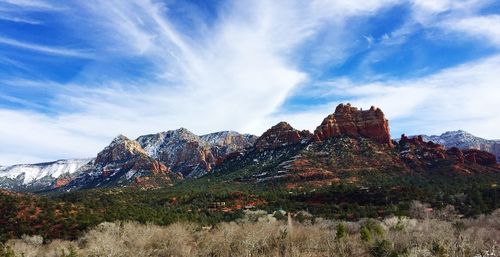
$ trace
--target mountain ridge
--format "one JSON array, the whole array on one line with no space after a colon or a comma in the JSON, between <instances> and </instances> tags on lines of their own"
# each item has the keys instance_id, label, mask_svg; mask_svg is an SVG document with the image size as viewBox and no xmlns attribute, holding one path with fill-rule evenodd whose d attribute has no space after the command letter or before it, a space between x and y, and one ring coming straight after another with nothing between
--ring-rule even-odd
<instances>
[{"instance_id":1,"label":"mountain ridge","mask_svg":"<svg viewBox=\"0 0 500 257\"><path fill-rule=\"evenodd\" d=\"M71 190L82 188L122 186L136 185L148 188L174 185L179 180L196 178L222 170L231 171L239 168L255 171L239 178L240 181L250 181L249 176L261 181L272 180L272 176L291 179L297 181L301 179L323 185L337 181L339 173L346 172L383 171L389 169L404 172L424 172L437 169L446 170L465 174L494 171L498 168L494 157L482 150L471 150L448 147L428 141L423 136L411 137L402 136L399 142L391 140L389 123L381 109L372 106L369 110L359 109L348 104L339 104L333 113L324 118L313 133L306 130L299 131L286 122L281 122L270 128L259 137L232 131L222 131L199 136L184 128L140 136L135 140L119 135L81 170L73 175L55 179L50 183L51 189L58 188ZM459 130L456 134L470 136ZM228 168L228 162L235 166Z\"/></svg>"},{"instance_id":2,"label":"mountain ridge","mask_svg":"<svg viewBox=\"0 0 500 257\"><path fill-rule=\"evenodd\" d=\"M460 149L475 149L489 152L495 155L498 161L500 161L500 140L493 140L481 138L474 135L466 131L462 130L458 130L454 131L449 131L445 132L440 135L421 135L424 141L431 141L442 145L448 148L456 147Z\"/></svg>"}]
</instances>

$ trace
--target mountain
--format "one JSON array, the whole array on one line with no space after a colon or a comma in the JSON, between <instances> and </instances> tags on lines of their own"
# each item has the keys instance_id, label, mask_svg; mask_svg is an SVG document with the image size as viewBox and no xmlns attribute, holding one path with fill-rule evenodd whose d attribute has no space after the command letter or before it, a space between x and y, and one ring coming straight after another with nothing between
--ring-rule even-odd
<instances>
[{"instance_id":1,"label":"mountain","mask_svg":"<svg viewBox=\"0 0 500 257\"><path fill-rule=\"evenodd\" d=\"M92 160L81 161L80 165L61 164L56 162L51 165L21 165L17 168L13 167L2 168L0 175L0 186L8 189L19 190L33 189L42 190L57 188L61 190L71 190L83 188L133 186L143 188L155 188L173 185L187 177L191 179L213 174L228 181L241 183L284 182L288 187L317 186L339 183L348 177L347 183L357 183L360 174L386 174L399 175L419 173L472 174L499 172L499 167L494 155L482 150L490 141L472 137L463 132L444 133L438 141L445 145L426 141L423 136L411 137L402 136L399 142L391 140L389 123L381 109L373 107L367 110L359 109L348 104L339 104L333 113L324 118L320 125L312 133L306 130L299 131L286 122L281 122L270 128L259 137L229 131L225 131L199 136L184 128L153 134L141 136L133 140L121 135L116 138ZM32 171L27 168L32 166L39 167Z\"/></svg>"},{"instance_id":2,"label":"mountain","mask_svg":"<svg viewBox=\"0 0 500 257\"><path fill-rule=\"evenodd\" d=\"M93 161L88 169L81 171L78 176L61 189L66 190L71 190L77 188L84 188L126 186L130 185L145 188L153 188L167 185L171 185L176 181L182 179L181 175L171 172L167 166L149 156L139 143L124 136L120 135L113 140L106 148L101 151Z\"/></svg>"},{"instance_id":3,"label":"mountain","mask_svg":"<svg viewBox=\"0 0 500 257\"><path fill-rule=\"evenodd\" d=\"M246 153L229 160L213 170L214 175L227 183L231 181L241 183L282 183L288 188L329 185L344 182L349 184L358 183L362 176L381 174L396 176L415 174L476 174L500 172L500 167L492 154L480 150L451 148L447 150L444 146L430 142L424 142L422 137L409 138L403 135L398 143L390 140L389 123L380 109L373 107L368 110L361 110L351 106L340 104L334 113L326 117L313 134L306 131L298 131L283 121L268 130L257 140L254 148Z\"/></svg>"},{"instance_id":4,"label":"mountain","mask_svg":"<svg viewBox=\"0 0 500 257\"><path fill-rule=\"evenodd\" d=\"M172 169L172 171L181 173L187 177L197 177L211 171L216 164L224 159L229 154L236 152L241 152L252 146L256 138L252 135L240 134L236 132L226 131L209 134L201 136L197 136L185 128L148 135L140 136L136 141L142 146L149 156L165 164Z\"/></svg>"},{"instance_id":5,"label":"mountain","mask_svg":"<svg viewBox=\"0 0 500 257\"><path fill-rule=\"evenodd\" d=\"M34 191L47 190L60 187L64 185L74 176L89 164L93 160L89 159L74 159L70 160L60 160L46 163L30 164L22 164L3 167L0 167L0 188L2 188L17 191Z\"/></svg>"},{"instance_id":6,"label":"mountain","mask_svg":"<svg viewBox=\"0 0 500 257\"><path fill-rule=\"evenodd\" d=\"M424 141L431 141L442 145L448 148L456 147L460 149L476 149L489 152L495 155L500 162L500 140L490 140L477 137L467 132L462 130L452 131L446 132L440 135L433 135L429 136L425 135L421 135Z\"/></svg>"},{"instance_id":7,"label":"mountain","mask_svg":"<svg viewBox=\"0 0 500 257\"><path fill-rule=\"evenodd\" d=\"M130 183L133 177L136 182L140 181L144 184L157 185L164 183L170 184L182 177L179 173L192 177L201 176L212 170L214 165L221 162L229 155L244 151L252 146L257 137L253 135L239 133L231 131L224 131L198 136L185 129L179 129L150 135L140 136L137 141L131 140L123 136L119 136L94 159L59 160L54 162L34 164L24 164L9 166L0 166L0 188L17 191L43 191L63 187L75 178L77 179L67 188L84 188L96 186L125 185ZM143 173L163 174L172 171L172 182L167 175L162 183L152 183L141 180ZM125 177L121 176L124 170L128 171ZM114 174L108 178L107 174Z\"/></svg>"}]
</instances>

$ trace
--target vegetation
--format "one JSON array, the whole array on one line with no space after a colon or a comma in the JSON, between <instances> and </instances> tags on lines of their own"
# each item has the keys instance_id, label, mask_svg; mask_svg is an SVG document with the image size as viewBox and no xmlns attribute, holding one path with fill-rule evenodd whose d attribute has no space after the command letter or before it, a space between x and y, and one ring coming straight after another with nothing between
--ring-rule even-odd
<instances>
[{"instance_id":1,"label":"vegetation","mask_svg":"<svg viewBox=\"0 0 500 257\"><path fill-rule=\"evenodd\" d=\"M226 257L253 256L316 256L332 256L387 257L419 256L491 257L500 255L498 247L500 236L500 209L490 215L482 215L475 219L460 219L463 226L460 230L454 225L456 217L451 220L443 220L432 217L419 220L403 217L391 217L379 221L365 219L355 222L339 222L318 218L300 223L295 219L291 222L276 220L272 215L259 211L246 211L244 217L234 222L223 222L213 226L202 226L191 223L175 223L168 226L145 225L134 222L125 222L103 223L88 231L78 241L67 241L55 240L42 245L27 237L8 241L7 245L17 256L34 257L44 257L77 256L86 257L103 256L116 257L127 256ZM372 233L373 240L362 240L363 232L371 229L380 228L379 232ZM256 221L248 216L259 216ZM338 227L344 231L339 233ZM339 241L339 234L343 235Z\"/></svg>"},{"instance_id":2,"label":"vegetation","mask_svg":"<svg viewBox=\"0 0 500 257\"><path fill-rule=\"evenodd\" d=\"M500 185L500 174L480 174L465 176L453 176L438 174L375 174L367 172L355 174L360 181L356 184L340 183L317 188L307 186L290 189L281 184L266 184L227 182L221 181L227 178L214 175L204 177L189 183L182 183L174 187L155 190L142 190L134 188L96 189L44 196L0 193L0 242L25 235L40 235L47 239L75 239L89 228L103 222L126 221L167 225L177 222L193 222L205 225L209 225L240 219L246 209L262 209L283 219L277 212L283 210L295 213L306 211L315 217L351 221L367 218L380 219L391 215L408 216L412 210L412 202L416 200L429 204L421 207L420 218L425 218L429 211L436 213L442 213L451 206L456 213L469 217L490 213L499 207ZM296 218L302 221L312 218L301 214ZM353 174L340 174L345 180L349 180ZM371 234L377 233L371 228L367 228Z\"/></svg>"}]
</instances>

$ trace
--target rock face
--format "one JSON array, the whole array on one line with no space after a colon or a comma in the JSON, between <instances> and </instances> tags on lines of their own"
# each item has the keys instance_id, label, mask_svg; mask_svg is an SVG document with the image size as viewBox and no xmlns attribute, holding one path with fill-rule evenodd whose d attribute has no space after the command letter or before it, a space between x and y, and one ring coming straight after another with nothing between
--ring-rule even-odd
<instances>
[{"instance_id":1,"label":"rock face","mask_svg":"<svg viewBox=\"0 0 500 257\"><path fill-rule=\"evenodd\" d=\"M484 151L489 152L495 155L498 161L500 161L500 140L490 140L478 137L475 136L467 132L462 130L456 131L449 131L442 134L438 136L434 135L430 136L422 135L423 141L432 141L442 145L449 149L453 147L456 147L460 149L475 149Z\"/></svg>"},{"instance_id":2,"label":"rock face","mask_svg":"<svg viewBox=\"0 0 500 257\"><path fill-rule=\"evenodd\" d=\"M215 158L224 158L228 155L237 152L241 152L244 150L253 146L258 137L254 135L246 134L241 134L237 132L231 131L222 131L200 136L200 139L210 146L211 151Z\"/></svg>"},{"instance_id":3,"label":"rock face","mask_svg":"<svg viewBox=\"0 0 500 257\"><path fill-rule=\"evenodd\" d=\"M341 136L347 136L355 138L362 137L370 139L376 142L390 146L393 146L390 136L388 121L385 117L383 112L379 108L371 107L368 111L359 110L349 104L341 104L336 107L335 112L324 119L320 126L318 126L314 133L314 141L322 141L329 138Z\"/></svg>"},{"instance_id":4,"label":"rock face","mask_svg":"<svg viewBox=\"0 0 500 257\"><path fill-rule=\"evenodd\" d=\"M312 139L312 135L308 130L300 131L295 129L289 124L285 122L280 122L265 132L259 137L255 143L255 148L259 150L270 149L274 149L289 145L308 142Z\"/></svg>"},{"instance_id":5,"label":"rock face","mask_svg":"<svg viewBox=\"0 0 500 257\"><path fill-rule=\"evenodd\" d=\"M147 188L155 187L172 184L176 180L182 179L182 176L171 172L165 165L147 155L143 148L137 142L120 135L113 140L110 145L100 152L92 163L92 167L80 173L81 174L64 187L65 189L122 186L135 185Z\"/></svg>"},{"instance_id":6,"label":"rock face","mask_svg":"<svg viewBox=\"0 0 500 257\"><path fill-rule=\"evenodd\" d=\"M149 156L167 165L175 172L179 172L188 177L199 176L211 171L216 163L226 157L226 156L235 152L242 152L253 145L256 137L252 135L240 134L236 132L228 131L219 132L201 136L196 135L186 129L182 128L180 129L149 135L139 137L137 141L145 150Z\"/></svg>"}]
</instances>

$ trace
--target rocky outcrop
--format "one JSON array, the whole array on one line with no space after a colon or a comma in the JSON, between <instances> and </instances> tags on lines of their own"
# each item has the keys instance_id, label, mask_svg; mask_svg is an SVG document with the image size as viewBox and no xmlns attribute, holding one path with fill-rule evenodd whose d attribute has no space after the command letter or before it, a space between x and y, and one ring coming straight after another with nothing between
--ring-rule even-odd
<instances>
[{"instance_id":1,"label":"rocky outcrop","mask_svg":"<svg viewBox=\"0 0 500 257\"><path fill-rule=\"evenodd\" d=\"M312 138L312 134L308 131L300 131L295 129L289 124L285 122L281 122L276 125L272 127L262 134L262 136L257 139L254 146L257 150L274 149L290 145L309 142Z\"/></svg>"},{"instance_id":2,"label":"rocky outcrop","mask_svg":"<svg viewBox=\"0 0 500 257\"><path fill-rule=\"evenodd\" d=\"M254 144L258 137L254 135L246 134L241 134L237 132L231 131L220 131L222 132L217 132L200 136L200 139L210 146L211 152L213 156L217 159L224 159L227 155L231 155L235 153L241 153L246 149L251 148Z\"/></svg>"},{"instance_id":3,"label":"rocky outcrop","mask_svg":"<svg viewBox=\"0 0 500 257\"><path fill-rule=\"evenodd\" d=\"M453 147L446 151L446 153L449 157L450 158L457 163L462 164L465 162L464 154L463 153L460 149L456 147Z\"/></svg>"},{"instance_id":4,"label":"rocky outcrop","mask_svg":"<svg viewBox=\"0 0 500 257\"><path fill-rule=\"evenodd\" d=\"M120 135L113 140L110 145L105 148L98 154L90 168L84 171L77 177L64 187L65 189L82 188L137 185L150 188L172 184L174 181L182 179L181 175L171 172L169 168L160 162L148 156L144 149L140 146L138 142L131 140L124 136ZM137 183L139 181L143 182L141 184Z\"/></svg>"},{"instance_id":5,"label":"rocky outcrop","mask_svg":"<svg viewBox=\"0 0 500 257\"><path fill-rule=\"evenodd\" d=\"M497 163L496 156L488 152L475 149L467 149L469 150L464 150L463 153L465 161L481 165L493 165Z\"/></svg>"},{"instance_id":6,"label":"rocky outcrop","mask_svg":"<svg viewBox=\"0 0 500 257\"><path fill-rule=\"evenodd\" d=\"M322 141L329 138L341 136L347 136L355 138L361 137L370 139L376 142L390 146L393 146L390 136L388 121L381 110L372 106L369 110L359 110L349 104L341 104L336 107L335 112L324 119L320 126L318 126L314 133L314 141Z\"/></svg>"},{"instance_id":7,"label":"rocky outcrop","mask_svg":"<svg viewBox=\"0 0 500 257\"><path fill-rule=\"evenodd\" d=\"M446 150L442 145L436 144L432 142L424 142L421 136L415 137L410 138L403 134L399 142L398 147L400 154L401 159L415 169L423 169L435 166L442 161L447 159L447 155Z\"/></svg>"},{"instance_id":8,"label":"rocky outcrop","mask_svg":"<svg viewBox=\"0 0 500 257\"><path fill-rule=\"evenodd\" d=\"M449 149L453 147L456 147L460 149L475 149L484 151L489 152L495 155L498 161L500 161L500 140L490 140L478 137L471 134L465 131L461 130L456 131L449 131L444 133L440 135L434 135L430 136L422 135L424 141L431 141L442 145Z\"/></svg>"},{"instance_id":9,"label":"rocky outcrop","mask_svg":"<svg viewBox=\"0 0 500 257\"><path fill-rule=\"evenodd\" d=\"M95 160L95 164L105 164L125 160L131 159L137 155L146 155L146 153L142 147L140 146L138 142L129 139L122 135L120 135L113 139L113 140L105 149L99 152Z\"/></svg>"},{"instance_id":10,"label":"rocky outcrop","mask_svg":"<svg viewBox=\"0 0 500 257\"><path fill-rule=\"evenodd\" d=\"M172 171L182 173L185 177L190 177L194 174L198 176L211 171L215 165L225 159L227 155L237 152L243 152L248 148L252 146L256 138L255 136L229 131L218 132L201 136L197 136L185 128L149 135L141 136L136 140L149 156L165 164L170 167Z\"/></svg>"},{"instance_id":11,"label":"rocky outcrop","mask_svg":"<svg viewBox=\"0 0 500 257\"><path fill-rule=\"evenodd\" d=\"M415 169L420 170L440 165L443 166L450 164L457 166L470 165L492 166L496 165L496 158L493 154L483 151L475 149L470 149L462 150L457 147L453 147L447 150L443 145L437 144L430 141L424 141L423 136L408 137L403 134L399 140L398 147L401 159Z\"/></svg>"}]
</instances>

